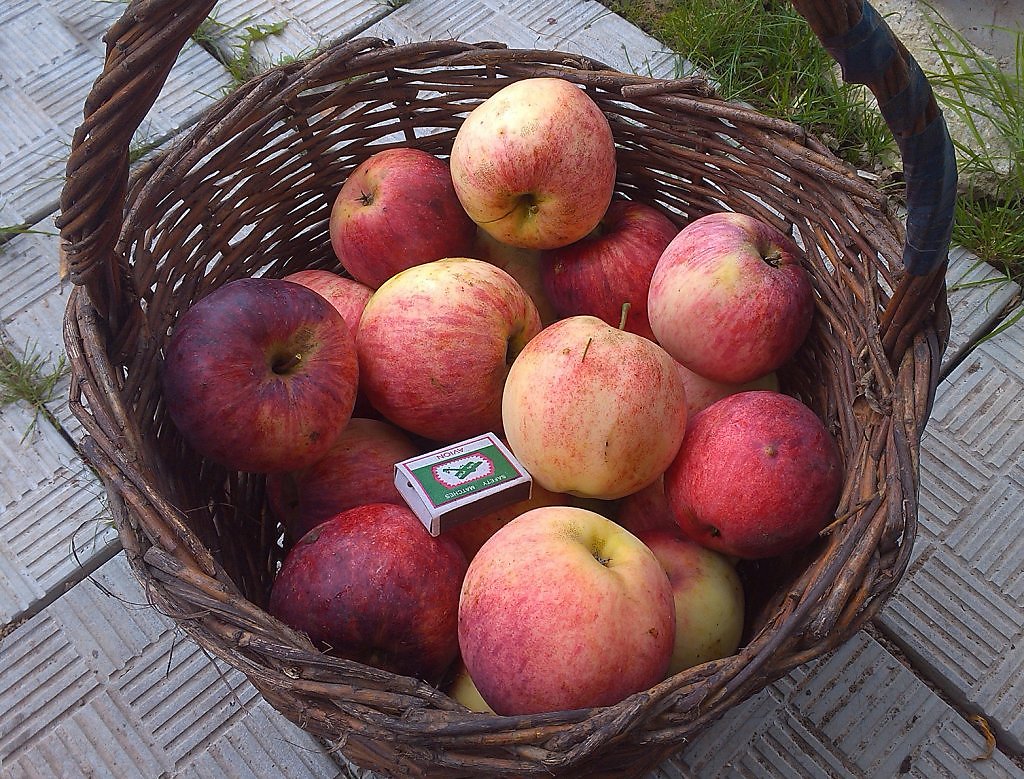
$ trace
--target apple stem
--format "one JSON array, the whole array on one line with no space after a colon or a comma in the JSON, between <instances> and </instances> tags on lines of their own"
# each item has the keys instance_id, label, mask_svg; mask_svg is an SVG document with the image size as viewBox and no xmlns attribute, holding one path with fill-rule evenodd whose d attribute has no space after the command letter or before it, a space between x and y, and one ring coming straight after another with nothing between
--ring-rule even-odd
<instances>
[{"instance_id":1,"label":"apple stem","mask_svg":"<svg viewBox=\"0 0 1024 779\"><path fill-rule=\"evenodd\" d=\"M586 356L593 339L592 337L588 339L581 357L581 362L584 360Z\"/></svg>"},{"instance_id":2,"label":"apple stem","mask_svg":"<svg viewBox=\"0 0 1024 779\"><path fill-rule=\"evenodd\" d=\"M299 353L293 353L283 358L274 362L272 369L276 374L282 374L286 373L298 365L302 360L302 355Z\"/></svg>"},{"instance_id":3,"label":"apple stem","mask_svg":"<svg viewBox=\"0 0 1024 779\"><path fill-rule=\"evenodd\" d=\"M622 307L621 312L620 322L618 328L620 330L624 330L631 305L628 301L623 303Z\"/></svg>"},{"instance_id":4,"label":"apple stem","mask_svg":"<svg viewBox=\"0 0 1024 779\"><path fill-rule=\"evenodd\" d=\"M763 259L765 262L773 267L777 268L781 266L782 253L780 249L772 249L764 255Z\"/></svg>"}]
</instances>

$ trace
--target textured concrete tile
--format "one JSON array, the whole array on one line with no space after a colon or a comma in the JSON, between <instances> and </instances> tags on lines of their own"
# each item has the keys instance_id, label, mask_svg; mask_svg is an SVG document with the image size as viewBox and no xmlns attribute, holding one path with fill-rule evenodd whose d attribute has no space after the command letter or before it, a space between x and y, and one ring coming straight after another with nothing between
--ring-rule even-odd
<instances>
[{"instance_id":1,"label":"textured concrete tile","mask_svg":"<svg viewBox=\"0 0 1024 779\"><path fill-rule=\"evenodd\" d=\"M36 419L32 409L26 403L20 402L0 407L0 461L5 465L0 472L0 511L9 511L21 500L41 487L71 478L81 470L81 463L73 449L58 431Z\"/></svg>"},{"instance_id":2,"label":"textured concrete tile","mask_svg":"<svg viewBox=\"0 0 1024 779\"><path fill-rule=\"evenodd\" d=\"M212 17L226 28L220 37L229 49L240 45L247 26L285 24L279 32L251 45L250 50L257 69L275 64L283 57L307 55L336 39L351 36L389 12L387 5L376 0L343 0L337 3L326 0L257 0L253 3L242 0L224 0L216 5Z\"/></svg>"},{"instance_id":3,"label":"textured concrete tile","mask_svg":"<svg viewBox=\"0 0 1024 779\"><path fill-rule=\"evenodd\" d=\"M984 751L983 737L875 640L862 632L830 655L799 668L722 718L684 750L683 754L650 775L650 779L661 779L677 769L695 777L886 777L907 774L923 777L944 775L930 772L940 766L948 773L949 767L970 765L970 757ZM1000 752L986 763L986 776L1019 777L1024 774Z\"/></svg>"},{"instance_id":4,"label":"textured concrete tile","mask_svg":"<svg viewBox=\"0 0 1024 779\"><path fill-rule=\"evenodd\" d=\"M58 242L52 216L30 227L37 232L16 235L0 247L0 321L10 320L17 314L59 287Z\"/></svg>"},{"instance_id":5,"label":"textured concrete tile","mask_svg":"<svg viewBox=\"0 0 1024 779\"><path fill-rule=\"evenodd\" d=\"M240 673L208 657L146 603L140 586L131 577L122 555L103 566L94 577L103 590L87 580L6 636L0 645L0 755L6 777L118 776L335 777L339 769L317 742L271 709Z\"/></svg>"},{"instance_id":6,"label":"textured concrete tile","mask_svg":"<svg viewBox=\"0 0 1024 779\"><path fill-rule=\"evenodd\" d=\"M29 407L19 403L0 408L0 461L3 465L0 481L0 596L0 621L5 622L60 593L69 582L78 581L87 569L113 554L118 548L116 532L110 524L103 491L98 481L60 433L44 418L35 416Z\"/></svg>"},{"instance_id":7,"label":"textured concrete tile","mask_svg":"<svg viewBox=\"0 0 1024 779\"><path fill-rule=\"evenodd\" d=\"M593 0L562 0L552 3L538 4L524 0L495 1L481 0L418 0L400 8L369 29L368 33L400 43L453 38L476 42L487 40L499 41L518 48L556 49L593 58L621 71L661 77L671 76L675 71L675 57L658 42Z\"/></svg>"},{"instance_id":8,"label":"textured concrete tile","mask_svg":"<svg viewBox=\"0 0 1024 779\"><path fill-rule=\"evenodd\" d=\"M62 182L66 155L73 130L81 122L85 98L101 70L105 49L100 36L124 8L117 3L58 0L9 0L0 9L0 23L5 33L0 39L0 186L5 212L17 222L32 220L55 208ZM138 139L161 137L182 127L208 105L227 82L225 69L197 45L189 43L179 57L155 106L140 131Z\"/></svg>"},{"instance_id":9,"label":"textured concrete tile","mask_svg":"<svg viewBox=\"0 0 1024 779\"><path fill-rule=\"evenodd\" d=\"M899 589L879 618L880 625L955 701L984 714L1012 747L1024 752L1024 658L1024 542L1020 522L1024 512L1024 354L1024 325L1018 325L975 348L941 386L935 410L923 440L921 513L922 532L913 563Z\"/></svg>"},{"instance_id":10,"label":"textured concrete tile","mask_svg":"<svg viewBox=\"0 0 1024 779\"><path fill-rule=\"evenodd\" d=\"M62 330L68 299L73 285L59 281L58 240L51 215L31 227L35 232L16 236L0 247L0 323L7 343L20 354L32 353L45 359L50 369L55 368L65 353ZM70 377L66 374L59 382L47 407L67 435L74 441L80 441L82 434L82 427L67 407Z\"/></svg>"},{"instance_id":11,"label":"textured concrete tile","mask_svg":"<svg viewBox=\"0 0 1024 779\"><path fill-rule=\"evenodd\" d=\"M952 325L950 339L943 361L943 367L947 370L959 360L979 337L990 331L998 315L1020 290L1019 286L1000 274L992 267L961 247L954 247L950 252L949 265L946 276Z\"/></svg>"},{"instance_id":12,"label":"textured concrete tile","mask_svg":"<svg viewBox=\"0 0 1024 779\"><path fill-rule=\"evenodd\" d=\"M27 305L21 308L12 316L3 320L3 329L12 348L25 354L34 354L45 360L47 371L56 369L65 353L63 337L63 323L68 297L71 291L71 285L67 284L50 290Z\"/></svg>"}]
</instances>

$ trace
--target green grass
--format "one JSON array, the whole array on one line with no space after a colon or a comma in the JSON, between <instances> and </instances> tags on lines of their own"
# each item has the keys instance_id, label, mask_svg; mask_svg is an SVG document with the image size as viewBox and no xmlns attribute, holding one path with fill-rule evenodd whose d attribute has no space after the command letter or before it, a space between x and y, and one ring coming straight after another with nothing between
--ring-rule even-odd
<instances>
[{"instance_id":1,"label":"green grass","mask_svg":"<svg viewBox=\"0 0 1024 779\"><path fill-rule=\"evenodd\" d=\"M820 136L834 151L849 162L865 167L881 167L894 152L895 146L880 113L863 90L843 84L837 76L832 58L822 47L803 18L787 4L757 0L677 0L668 3L649 0L613 0L608 6L648 31L713 82L722 98L745 101L765 114L790 119Z\"/></svg>"},{"instance_id":2,"label":"green grass","mask_svg":"<svg viewBox=\"0 0 1024 779\"><path fill-rule=\"evenodd\" d=\"M227 70L231 79L231 85L228 91L241 85L271 65L258 61L253 52L253 45L281 32L287 27L287 21L262 24L247 24L244 20L240 26L242 32L240 38L228 48L223 45L223 39L237 28L223 23L211 16L203 21L191 38L222 63Z\"/></svg>"},{"instance_id":3,"label":"green grass","mask_svg":"<svg viewBox=\"0 0 1024 779\"><path fill-rule=\"evenodd\" d=\"M953 239L1018 282L1024 284L1024 30L1015 30L1015 60L1008 69L1002 69L975 49L961 32L954 29L932 8L931 17L932 46L940 61L940 70L927 73L944 113L957 117L966 128L966 136L955 142L960 163L961 177L978 176L992 183L985 191L965 191L958 200ZM986 140L986 126L1002 143L994 145Z\"/></svg>"},{"instance_id":4,"label":"green grass","mask_svg":"<svg viewBox=\"0 0 1024 779\"><path fill-rule=\"evenodd\" d=\"M67 372L66 356L61 354L55 365L51 364L50 355L42 356L31 343L22 357L17 354L0 338L0 405L6 405L20 401L24 401L34 409L36 415L32 424L26 432L25 437L31 432L40 415L56 423L46 405L54 399L57 385Z\"/></svg>"}]
</instances>

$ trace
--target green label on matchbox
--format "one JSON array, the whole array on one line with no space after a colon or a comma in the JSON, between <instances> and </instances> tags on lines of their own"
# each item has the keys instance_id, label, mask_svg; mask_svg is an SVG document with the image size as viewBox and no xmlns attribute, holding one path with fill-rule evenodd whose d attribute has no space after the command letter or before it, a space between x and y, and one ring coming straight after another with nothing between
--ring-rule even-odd
<instances>
[{"instance_id":1,"label":"green label on matchbox","mask_svg":"<svg viewBox=\"0 0 1024 779\"><path fill-rule=\"evenodd\" d=\"M495 434L488 433L395 464L395 486L431 534L435 535L452 526L530 497L532 480L511 452Z\"/></svg>"},{"instance_id":2,"label":"green label on matchbox","mask_svg":"<svg viewBox=\"0 0 1024 779\"><path fill-rule=\"evenodd\" d=\"M435 464L427 464L410 470L412 474L422 487L432 505L438 507L471 494L520 477L521 473L495 445L488 445L474 451L456 456Z\"/></svg>"}]
</instances>

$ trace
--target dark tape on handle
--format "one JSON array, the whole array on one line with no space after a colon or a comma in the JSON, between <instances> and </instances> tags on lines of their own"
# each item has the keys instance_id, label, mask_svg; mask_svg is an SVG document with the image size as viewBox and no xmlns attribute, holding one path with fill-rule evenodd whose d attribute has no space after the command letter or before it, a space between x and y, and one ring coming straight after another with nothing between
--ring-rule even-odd
<instances>
[{"instance_id":1,"label":"dark tape on handle","mask_svg":"<svg viewBox=\"0 0 1024 779\"><path fill-rule=\"evenodd\" d=\"M908 214L906 243L903 258L904 267L911 275L925 275L945 260L948 252L955 206L957 174L954 150L941 112L921 131L913 135L908 134L921 120L931 101L931 89L920 67L911 57L907 62L908 86L880 106L881 113L894 135L903 160ZM840 65L844 81L870 85L880 82L895 58L901 56L892 33L874 8L865 0L860 21L843 35L823 41L825 47Z\"/></svg>"}]
</instances>

